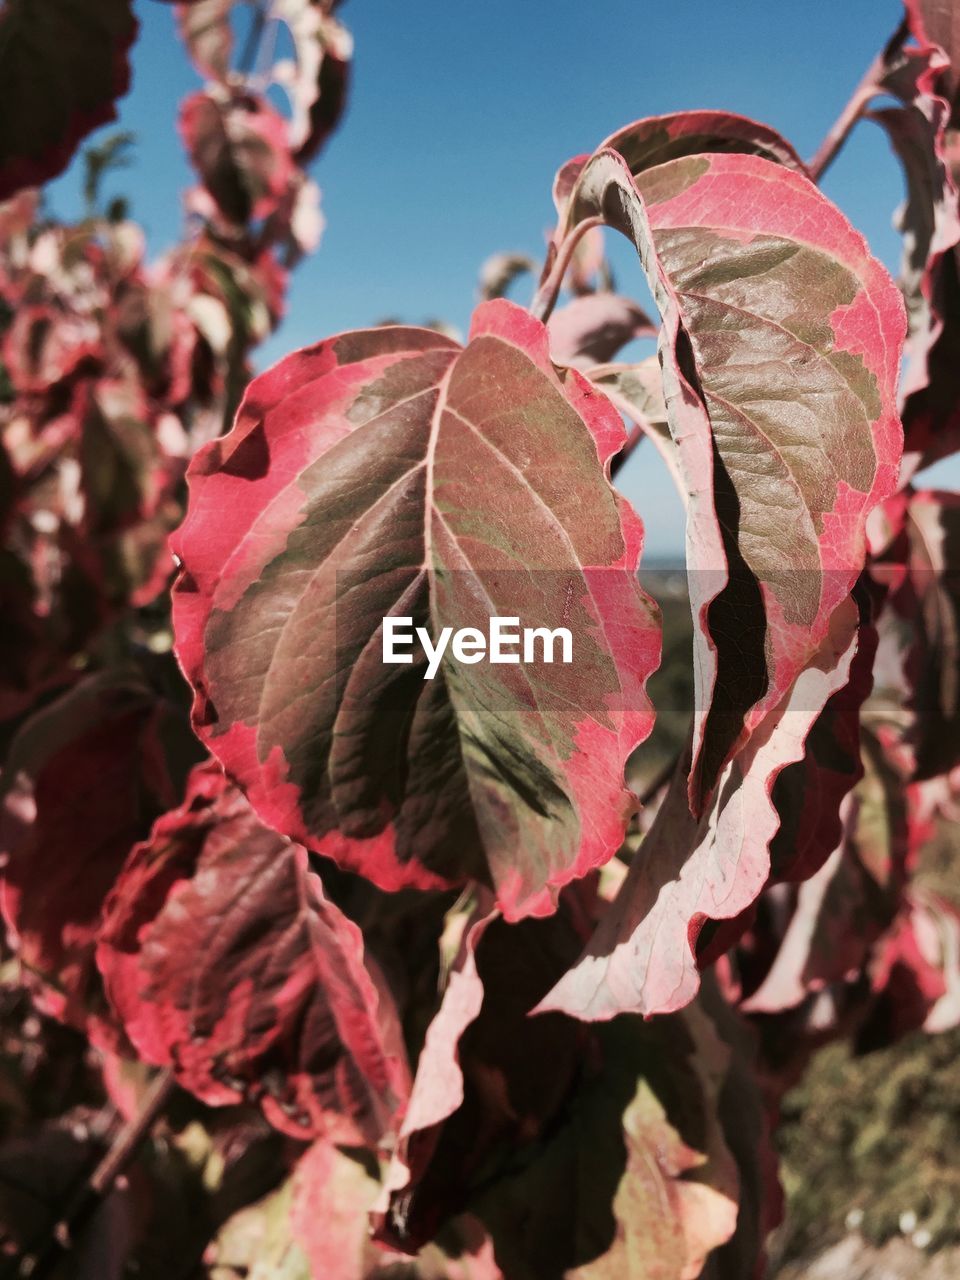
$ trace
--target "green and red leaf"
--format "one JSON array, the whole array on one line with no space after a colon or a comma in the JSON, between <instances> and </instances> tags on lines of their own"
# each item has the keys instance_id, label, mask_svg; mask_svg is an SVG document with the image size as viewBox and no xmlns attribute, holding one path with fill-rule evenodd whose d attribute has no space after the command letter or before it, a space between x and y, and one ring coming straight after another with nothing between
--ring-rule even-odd
<instances>
[{"instance_id":1,"label":"green and red leaf","mask_svg":"<svg viewBox=\"0 0 960 1280\"><path fill-rule=\"evenodd\" d=\"M902 495L904 578L890 599L899 630L905 630L902 677L909 687L908 706L914 717L909 736L915 755L915 776L921 780L948 774L960 761L960 561L960 496L953 492L928 490Z\"/></svg>"},{"instance_id":2,"label":"green and red leaf","mask_svg":"<svg viewBox=\"0 0 960 1280\"><path fill-rule=\"evenodd\" d=\"M685 774L686 756L618 893L581 959L567 972L540 1005L545 1010L557 1009L588 1019L609 1019L622 1012L665 1013L680 1009L694 998L700 983L696 957L696 939L706 920L730 920L744 912L762 891L770 875L770 845L782 821L773 799L773 787L784 768L802 759L804 736L831 697L846 686L857 645L854 605L839 609L833 633L810 666L798 676L784 705L773 709L742 750L726 765L715 798L701 819L694 818L689 807Z\"/></svg>"},{"instance_id":3,"label":"green and red leaf","mask_svg":"<svg viewBox=\"0 0 960 1280\"><path fill-rule=\"evenodd\" d=\"M189 515L174 544L184 569L174 596L177 651L196 692L195 727L270 825L386 888L446 886L472 878L494 885L504 912L513 917L550 912L558 888L614 855L635 802L622 781L626 757L651 729L652 713L643 685L659 658L659 634L653 608L636 583L643 527L607 480L608 461L625 439L621 419L578 373L553 368L544 327L511 303L497 300L479 308L465 349L435 332L399 328L342 335L290 357L250 386L231 434L201 450L191 467ZM444 661L434 681L423 680L425 661L393 668L381 662L384 618L410 616L436 638L442 626L488 628L490 616L519 617L523 626L566 625L573 635L574 664L464 665Z\"/></svg>"},{"instance_id":4,"label":"green and red leaf","mask_svg":"<svg viewBox=\"0 0 960 1280\"><path fill-rule=\"evenodd\" d=\"M857 644L857 611L849 596L866 560L866 517L895 487L902 438L895 405L904 311L893 283L846 221L801 173L754 155L702 154L669 161L634 176L619 154L601 149L579 172L569 191L556 241L561 245L580 225L598 218L626 234L638 248L665 324L660 345L668 419L688 497L687 562L695 624L696 707L688 795L678 777L589 952L543 1004L589 1017L609 1017L624 1009L658 1013L683 1006L698 988L693 946L703 921L734 918L754 900L770 874L769 846L781 823L771 793L783 768L802 759L806 735L829 699L846 685Z\"/></svg>"},{"instance_id":5,"label":"green and red leaf","mask_svg":"<svg viewBox=\"0 0 960 1280\"><path fill-rule=\"evenodd\" d=\"M841 214L800 174L752 155L701 155L670 161L642 174L636 183L619 155L601 150L584 168L570 196L565 228L599 216L632 239L643 257L664 322L661 350L669 417L689 495L687 557L697 634L698 689L691 800L699 811L713 792L722 769L789 689L824 641L835 609L846 599L864 564L866 516L895 486L902 436L894 402L903 329L902 303L888 276Z\"/></svg>"},{"instance_id":6,"label":"green and red leaf","mask_svg":"<svg viewBox=\"0 0 960 1280\"><path fill-rule=\"evenodd\" d=\"M267 100L214 86L186 99L181 109L180 128L188 154L219 215L232 225L242 227L251 219L266 218L276 210L294 180L295 168L290 152L287 123Z\"/></svg>"}]
</instances>

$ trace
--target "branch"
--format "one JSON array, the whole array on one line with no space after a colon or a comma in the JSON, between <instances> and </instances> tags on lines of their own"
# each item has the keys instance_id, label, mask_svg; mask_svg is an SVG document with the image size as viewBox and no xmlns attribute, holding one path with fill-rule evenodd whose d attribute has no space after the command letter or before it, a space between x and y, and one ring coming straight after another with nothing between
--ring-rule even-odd
<instances>
[{"instance_id":1,"label":"branch","mask_svg":"<svg viewBox=\"0 0 960 1280\"><path fill-rule=\"evenodd\" d=\"M672 757L667 760L648 782L638 797L639 805L641 809L645 808L670 781L682 763L686 745Z\"/></svg>"},{"instance_id":2,"label":"branch","mask_svg":"<svg viewBox=\"0 0 960 1280\"><path fill-rule=\"evenodd\" d=\"M251 76L257 64L261 45L267 21L267 7L266 0L255 0L255 9L238 66L241 75L246 80Z\"/></svg>"},{"instance_id":3,"label":"branch","mask_svg":"<svg viewBox=\"0 0 960 1280\"><path fill-rule=\"evenodd\" d=\"M84 1184L78 1190L53 1228L51 1236L38 1252L22 1257L18 1275L35 1280L42 1280L61 1259L62 1255L72 1249L78 1234L108 1194L116 1181L133 1159L157 1119L166 1107L176 1085L172 1070L166 1069L157 1074L149 1088L139 1113L125 1124L110 1147Z\"/></svg>"},{"instance_id":4,"label":"branch","mask_svg":"<svg viewBox=\"0 0 960 1280\"><path fill-rule=\"evenodd\" d=\"M837 155L871 99L881 92L880 83L892 56L909 36L909 28L905 19L882 52L876 56L815 154L808 163L807 168L814 181L818 181Z\"/></svg>"},{"instance_id":5,"label":"branch","mask_svg":"<svg viewBox=\"0 0 960 1280\"><path fill-rule=\"evenodd\" d=\"M578 243L586 233L594 227L603 226L605 221L600 217L591 217L580 222L570 231L562 242L550 269L539 288L530 308L531 313L542 322L546 322L553 310L569 265Z\"/></svg>"}]
</instances>

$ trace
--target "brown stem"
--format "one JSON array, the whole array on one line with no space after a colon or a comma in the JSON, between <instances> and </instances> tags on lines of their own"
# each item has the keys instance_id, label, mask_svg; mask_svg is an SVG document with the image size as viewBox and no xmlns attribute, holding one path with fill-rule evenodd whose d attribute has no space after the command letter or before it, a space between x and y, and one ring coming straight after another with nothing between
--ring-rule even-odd
<instances>
[{"instance_id":1,"label":"brown stem","mask_svg":"<svg viewBox=\"0 0 960 1280\"><path fill-rule=\"evenodd\" d=\"M549 273L539 288L530 308L531 313L542 322L546 322L553 310L571 260L578 243L586 233L594 227L604 225L602 217L592 217L585 219L577 224L569 231L561 244Z\"/></svg>"},{"instance_id":2,"label":"brown stem","mask_svg":"<svg viewBox=\"0 0 960 1280\"><path fill-rule=\"evenodd\" d=\"M906 24L902 24L885 49L876 56L815 154L808 163L807 168L814 181L819 181L842 147L870 100L882 91L879 84L891 53L906 36Z\"/></svg>"},{"instance_id":3,"label":"brown stem","mask_svg":"<svg viewBox=\"0 0 960 1280\"><path fill-rule=\"evenodd\" d=\"M38 1280L48 1275L64 1253L73 1248L76 1237L134 1157L159 1116L166 1107L176 1085L172 1071L167 1069L158 1073L150 1085L140 1111L124 1125L108 1150L83 1185L78 1189L53 1229L51 1235L40 1250L21 1259L18 1276Z\"/></svg>"},{"instance_id":4,"label":"brown stem","mask_svg":"<svg viewBox=\"0 0 960 1280\"><path fill-rule=\"evenodd\" d=\"M667 760L648 783L638 797L640 807L644 808L652 801L663 787L668 784L682 761L685 748L683 748L673 757Z\"/></svg>"}]
</instances>

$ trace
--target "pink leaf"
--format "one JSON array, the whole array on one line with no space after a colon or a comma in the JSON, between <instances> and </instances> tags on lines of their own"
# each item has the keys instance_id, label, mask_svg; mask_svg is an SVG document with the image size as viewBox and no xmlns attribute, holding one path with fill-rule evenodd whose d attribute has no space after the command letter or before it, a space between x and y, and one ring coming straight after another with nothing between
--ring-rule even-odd
<instances>
[{"instance_id":1,"label":"pink leaf","mask_svg":"<svg viewBox=\"0 0 960 1280\"><path fill-rule=\"evenodd\" d=\"M226 82L230 70L233 41L231 17L236 0L188 0L188 3L176 3L176 16L181 36L198 71L205 77L221 82Z\"/></svg>"},{"instance_id":2,"label":"pink leaf","mask_svg":"<svg viewBox=\"0 0 960 1280\"><path fill-rule=\"evenodd\" d=\"M189 96L181 108L180 129L190 158L220 213L229 223L242 226L250 220L267 217L277 208L294 179L295 169L290 154L286 122L266 100L218 89Z\"/></svg>"},{"instance_id":3,"label":"pink leaf","mask_svg":"<svg viewBox=\"0 0 960 1280\"><path fill-rule=\"evenodd\" d=\"M612 293L599 292L578 297L553 313L547 323L552 357L556 362L586 370L613 360L622 347L637 338L655 336L656 330L650 320L638 305L628 299Z\"/></svg>"},{"instance_id":4,"label":"pink leaf","mask_svg":"<svg viewBox=\"0 0 960 1280\"><path fill-rule=\"evenodd\" d=\"M524 1016L537 995L560 972L578 941L566 897L557 916L512 926L481 916L472 927L423 1051L397 1157L386 1184L389 1211L379 1231L384 1239L410 1251L449 1214L463 1209L477 1216L490 1232L498 1264L508 1276L575 1275L603 1280L654 1267L668 1280L692 1280L701 1273L707 1255L733 1237L742 1177L728 1143L719 1096L731 1073L731 1053L701 1009L656 1024L625 1018L608 1027L587 1029L566 1018ZM760 1246L760 1233L747 1231L738 1244L745 1257ZM741 1094L740 1125L757 1106ZM698 1115L695 1140L684 1117Z\"/></svg>"}]
</instances>

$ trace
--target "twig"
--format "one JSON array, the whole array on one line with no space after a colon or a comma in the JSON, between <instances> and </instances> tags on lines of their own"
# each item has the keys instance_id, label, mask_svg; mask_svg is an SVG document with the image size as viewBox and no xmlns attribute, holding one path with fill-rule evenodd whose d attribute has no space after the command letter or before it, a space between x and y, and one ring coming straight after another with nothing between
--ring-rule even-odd
<instances>
[{"instance_id":1,"label":"twig","mask_svg":"<svg viewBox=\"0 0 960 1280\"><path fill-rule=\"evenodd\" d=\"M602 217L589 217L576 224L568 233L561 244L549 273L539 288L530 307L531 313L538 319L545 322L553 310L574 252L579 242L588 231L595 227L604 225Z\"/></svg>"},{"instance_id":2,"label":"twig","mask_svg":"<svg viewBox=\"0 0 960 1280\"><path fill-rule=\"evenodd\" d=\"M252 74L257 63L261 42L267 22L267 9L266 0L255 0L255 10L239 62L239 71L246 81Z\"/></svg>"},{"instance_id":3,"label":"twig","mask_svg":"<svg viewBox=\"0 0 960 1280\"><path fill-rule=\"evenodd\" d=\"M815 154L808 163L807 168L814 181L818 181L841 149L850 133L863 114L864 109L871 99L881 92L879 82L893 50L906 38L907 28L904 22L881 53L876 56Z\"/></svg>"},{"instance_id":4,"label":"twig","mask_svg":"<svg viewBox=\"0 0 960 1280\"><path fill-rule=\"evenodd\" d=\"M673 757L667 760L665 764L657 771L638 796L639 804L641 809L647 806L656 796L663 787L668 784L682 761L685 747Z\"/></svg>"},{"instance_id":5,"label":"twig","mask_svg":"<svg viewBox=\"0 0 960 1280\"><path fill-rule=\"evenodd\" d=\"M175 1087L174 1075L170 1069L160 1071L151 1083L139 1113L124 1125L106 1153L83 1185L75 1194L53 1229L51 1236L40 1250L21 1259L18 1273L20 1277L41 1280L61 1258L62 1254L72 1249L78 1233L90 1218L135 1155L169 1101Z\"/></svg>"}]
</instances>

